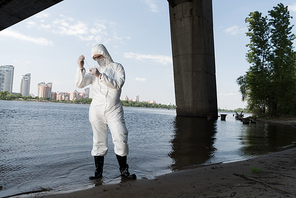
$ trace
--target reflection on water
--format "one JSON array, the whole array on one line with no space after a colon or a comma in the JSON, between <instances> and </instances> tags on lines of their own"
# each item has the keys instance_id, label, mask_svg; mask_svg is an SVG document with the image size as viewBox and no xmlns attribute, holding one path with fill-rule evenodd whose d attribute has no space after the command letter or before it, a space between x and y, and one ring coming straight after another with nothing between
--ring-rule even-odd
<instances>
[{"instance_id":1,"label":"reflection on water","mask_svg":"<svg viewBox=\"0 0 296 198\"><path fill-rule=\"evenodd\" d=\"M293 141L295 144L295 128L293 127L277 124L271 124L262 122L264 123L252 124L247 126L243 132L242 130L240 136L239 134L239 139L241 142L242 147L240 149L243 155L258 155L267 153L271 152L275 152L287 148L294 147Z\"/></svg>"},{"instance_id":2,"label":"reflection on water","mask_svg":"<svg viewBox=\"0 0 296 198\"><path fill-rule=\"evenodd\" d=\"M193 165L203 164L213 156L216 149L214 146L216 130L216 121L209 121L203 118L189 117L175 117L174 126L174 135L171 141L172 151L168 154L173 160L171 167L172 170L179 170L183 168L189 167Z\"/></svg>"},{"instance_id":3,"label":"reflection on water","mask_svg":"<svg viewBox=\"0 0 296 198\"><path fill-rule=\"evenodd\" d=\"M110 134L108 142L109 150L105 158L103 177L101 183L94 183L87 178L94 173L94 161L90 153L92 146L92 133L88 118L89 105L7 101L0 101L0 197L10 196L19 193L49 189L53 191L63 191L88 188L96 185L102 185L121 182L121 180ZM191 167L229 161L242 160L254 156L277 151L295 146L291 143L296 141L296 135L295 128L283 125L260 122L256 124L245 125L238 121L229 113L225 121L218 120L210 122L206 119L190 117L176 117L175 110L124 107L127 128L129 132L129 141L130 153L127 157L131 172L137 174L138 178L145 178L152 179L156 176Z\"/></svg>"},{"instance_id":4,"label":"reflection on water","mask_svg":"<svg viewBox=\"0 0 296 198\"><path fill-rule=\"evenodd\" d=\"M171 150L168 155L173 159L172 164L169 166L172 171L174 171L197 166L223 162L242 160L251 157L278 151L294 147L296 142L296 128L288 126L263 122L259 122L256 124L243 124L242 122L235 120L233 116L229 113L226 121L216 120L218 121L211 121L202 118L186 117L175 117L174 126L174 134L171 140Z\"/></svg>"}]
</instances>

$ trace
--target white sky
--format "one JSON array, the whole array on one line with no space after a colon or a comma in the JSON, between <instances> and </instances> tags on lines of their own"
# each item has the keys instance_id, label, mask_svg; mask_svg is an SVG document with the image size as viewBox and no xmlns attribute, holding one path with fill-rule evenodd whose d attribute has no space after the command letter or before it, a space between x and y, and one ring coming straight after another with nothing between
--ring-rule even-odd
<instances>
[{"instance_id":1,"label":"white sky","mask_svg":"<svg viewBox=\"0 0 296 198\"><path fill-rule=\"evenodd\" d=\"M75 90L82 91L76 88L74 80L77 66L76 60L81 54L85 55L88 64L93 67L96 63L91 59L90 50L94 44L102 43L106 46L114 61L122 64L126 72L126 82L123 88L121 98L127 96L132 99L139 95L141 101L155 100L159 104L175 103L170 31L168 2L164 0L111 0L107 1L89 0L64 0L64 1L0 32L0 65L11 65L15 66L13 92L20 92L20 84L21 76L27 73L31 73L31 93L37 95L37 83L42 82L53 82L53 91L70 92ZM296 0L285 0L281 1L271 0L250 0L246 1L230 0L213 0L213 8L215 47L218 107L232 109L247 106L242 100L236 80L240 76L245 74L249 66L245 59L247 50L246 45L250 40L245 34L247 26L244 19L253 11L259 11L264 15L280 2L289 7L291 16L296 17ZM295 19L292 19L292 24L295 24Z\"/></svg>"}]
</instances>

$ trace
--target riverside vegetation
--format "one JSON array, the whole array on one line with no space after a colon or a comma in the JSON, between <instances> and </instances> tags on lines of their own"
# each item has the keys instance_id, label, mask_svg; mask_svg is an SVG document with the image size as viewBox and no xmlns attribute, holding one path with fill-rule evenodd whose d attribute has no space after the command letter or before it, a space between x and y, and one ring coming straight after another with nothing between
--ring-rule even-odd
<instances>
[{"instance_id":1,"label":"riverside vegetation","mask_svg":"<svg viewBox=\"0 0 296 198\"><path fill-rule=\"evenodd\" d=\"M237 82L240 87L240 91L242 95L242 100L247 101L248 107L246 107L256 115L273 117L284 116L296 116L296 54L293 48L293 40L296 38L292 31L293 26L289 20L293 18L288 11L288 7L280 3L268 12L268 16L262 16L262 13L257 11L251 12L245 21L248 25L248 30L246 34L250 39L250 43L246 45L249 49L246 55L247 60L251 66L246 73L246 74L237 78Z\"/></svg>"},{"instance_id":2,"label":"riverside vegetation","mask_svg":"<svg viewBox=\"0 0 296 198\"><path fill-rule=\"evenodd\" d=\"M0 100L18 100L29 101L48 102L66 103L85 104L90 104L92 100L91 98L87 98L75 99L74 101L68 100L52 100L49 98L45 98L33 97L31 96L25 97L20 94L12 94L7 91L3 91L5 92L0 92ZM126 101L122 100L121 102L123 106L136 107L155 108L171 109L175 109L177 107L174 105L169 105L150 103L146 102L142 102Z\"/></svg>"},{"instance_id":3,"label":"riverside vegetation","mask_svg":"<svg viewBox=\"0 0 296 198\"><path fill-rule=\"evenodd\" d=\"M3 92L0 92L0 100L21 100L28 101L47 102L67 103L84 104L90 104L92 100L91 98L85 98L77 99L73 101L67 100L61 100L63 101L57 100L50 100L50 98L45 98L47 99L37 97L33 97L31 96L25 97L20 94L11 94L7 91ZM174 109L176 109L176 106L174 105L154 104L155 103L140 102L128 101L122 100L121 102L123 106L137 107L152 108ZM228 109L220 109L219 107L218 111L225 112L239 112L252 113L247 109L239 108L234 110Z\"/></svg>"}]
</instances>

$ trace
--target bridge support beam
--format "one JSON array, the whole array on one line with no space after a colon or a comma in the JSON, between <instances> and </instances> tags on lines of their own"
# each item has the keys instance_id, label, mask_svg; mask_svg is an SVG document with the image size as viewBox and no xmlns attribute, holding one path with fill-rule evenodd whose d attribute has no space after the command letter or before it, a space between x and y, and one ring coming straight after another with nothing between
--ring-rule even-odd
<instances>
[{"instance_id":1,"label":"bridge support beam","mask_svg":"<svg viewBox=\"0 0 296 198\"><path fill-rule=\"evenodd\" d=\"M183 116L210 117L215 119L218 117L217 108L216 74L215 69L214 44L213 33L212 0L169 0L171 35L174 73L175 93L178 116Z\"/></svg>"},{"instance_id":2,"label":"bridge support beam","mask_svg":"<svg viewBox=\"0 0 296 198\"><path fill-rule=\"evenodd\" d=\"M0 0L0 31L1 31L25 19L31 16L52 6L62 1L63 0Z\"/></svg>"}]
</instances>

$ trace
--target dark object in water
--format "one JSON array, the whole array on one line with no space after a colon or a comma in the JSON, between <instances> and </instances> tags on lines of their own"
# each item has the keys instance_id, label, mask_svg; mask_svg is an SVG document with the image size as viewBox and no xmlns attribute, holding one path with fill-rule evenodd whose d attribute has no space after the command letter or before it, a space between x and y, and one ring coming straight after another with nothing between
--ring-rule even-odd
<instances>
[{"instance_id":1,"label":"dark object in water","mask_svg":"<svg viewBox=\"0 0 296 198\"><path fill-rule=\"evenodd\" d=\"M235 119L237 120L241 120L242 122L243 116L244 118L243 111L239 114L235 111L236 114Z\"/></svg>"},{"instance_id":2,"label":"dark object in water","mask_svg":"<svg viewBox=\"0 0 296 198\"><path fill-rule=\"evenodd\" d=\"M250 122L249 118L242 118L243 125L244 124L249 124Z\"/></svg>"},{"instance_id":3,"label":"dark object in water","mask_svg":"<svg viewBox=\"0 0 296 198\"><path fill-rule=\"evenodd\" d=\"M227 120L226 119L227 114L220 114L221 116L221 120L223 121Z\"/></svg>"}]
</instances>

